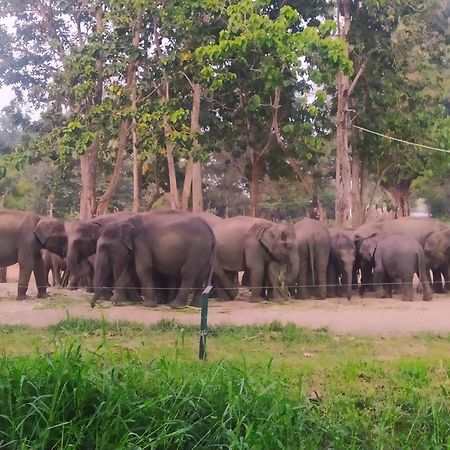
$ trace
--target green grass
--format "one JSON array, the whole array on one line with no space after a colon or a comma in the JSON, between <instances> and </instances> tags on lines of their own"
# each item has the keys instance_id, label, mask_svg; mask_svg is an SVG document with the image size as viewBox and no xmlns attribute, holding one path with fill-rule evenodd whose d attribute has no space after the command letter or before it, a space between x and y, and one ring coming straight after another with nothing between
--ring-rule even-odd
<instances>
[{"instance_id":1,"label":"green grass","mask_svg":"<svg viewBox=\"0 0 450 450\"><path fill-rule=\"evenodd\" d=\"M0 327L0 426L0 448L17 449L191 449L195 448L272 449L400 449L450 449L450 337L427 334L404 338L360 338L332 335L326 328L311 331L275 322L267 326L219 327L211 329L207 344L208 358L206 362L197 361L198 328L166 320L150 327L126 322L110 323L102 321L69 318L46 329L8 326Z\"/></svg>"}]
</instances>

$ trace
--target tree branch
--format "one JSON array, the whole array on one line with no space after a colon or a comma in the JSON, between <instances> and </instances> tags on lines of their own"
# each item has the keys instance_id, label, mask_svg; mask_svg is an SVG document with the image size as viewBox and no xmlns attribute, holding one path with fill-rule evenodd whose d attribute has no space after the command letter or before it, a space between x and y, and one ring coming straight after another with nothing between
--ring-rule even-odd
<instances>
[{"instance_id":1,"label":"tree branch","mask_svg":"<svg viewBox=\"0 0 450 450\"><path fill-rule=\"evenodd\" d=\"M350 96L356 85L359 79L362 75L364 71L367 66L369 60L367 58L360 67L352 82L347 92L347 98L350 97Z\"/></svg>"}]
</instances>

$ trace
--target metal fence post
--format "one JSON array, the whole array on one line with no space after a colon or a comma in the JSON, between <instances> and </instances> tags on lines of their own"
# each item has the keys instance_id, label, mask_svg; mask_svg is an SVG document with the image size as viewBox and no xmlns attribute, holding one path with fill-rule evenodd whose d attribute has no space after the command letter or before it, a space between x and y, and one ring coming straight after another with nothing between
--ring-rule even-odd
<instances>
[{"instance_id":1,"label":"metal fence post","mask_svg":"<svg viewBox=\"0 0 450 450\"><path fill-rule=\"evenodd\" d=\"M203 292L201 298L201 317L200 328L199 351L199 359L203 361L206 357L206 347L207 325L208 303L209 298L209 294L213 286L207 286Z\"/></svg>"}]
</instances>

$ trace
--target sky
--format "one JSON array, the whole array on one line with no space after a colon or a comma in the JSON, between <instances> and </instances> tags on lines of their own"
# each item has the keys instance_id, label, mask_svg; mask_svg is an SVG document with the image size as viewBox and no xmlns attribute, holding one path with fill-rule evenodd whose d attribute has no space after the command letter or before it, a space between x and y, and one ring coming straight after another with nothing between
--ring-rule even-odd
<instances>
[{"instance_id":1,"label":"sky","mask_svg":"<svg viewBox=\"0 0 450 450\"><path fill-rule=\"evenodd\" d=\"M8 86L4 86L0 85L0 111L11 102L10 101L15 97L13 90ZM0 24L5 26L11 32L14 26L14 20L10 17L7 16L0 18Z\"/></svg>"},{"instance_id":2,"label":"sky","mask_svg":"<svg viewBox=\"0 0 450 450\"><path fill-rule=\"evenodd\" d=\"M10 102L15 96L12 90L9 86L0 86L0 110L7 106Z\"/></svg>"}]
</instances>

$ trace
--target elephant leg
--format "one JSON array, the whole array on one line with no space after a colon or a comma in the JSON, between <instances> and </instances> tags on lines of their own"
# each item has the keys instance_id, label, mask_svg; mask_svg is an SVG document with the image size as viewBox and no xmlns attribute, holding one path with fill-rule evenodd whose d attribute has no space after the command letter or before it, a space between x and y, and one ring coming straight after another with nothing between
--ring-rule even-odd
<instances>
[{"instance_id":1,"label":"elephant leg","mask_svg":"<svg viewBox=\"0 0 450 450\"><path fill-rule=\"evenodd\" d=\"M239 290L237 286L230 279L227 273L218 263L215 263L214 270L214 278L217 282L217 289L219 298L223 300L234 300L238 296Z\"/></svg>"},{"instance_id":2,"label":"elephant leg","mask_svg":"<svg viewBox=\"0 0 450 450\"><path fill-rule=\"evenodd\" d=\"M35 279L38 292L37 297L40 298L45 298L48 296L47 291L47 285L45 277L45 273L44 264L41 256L39 254L35 259L33 271Z\"/></svg>"},{"instance_id":3,"label":"elephant leg","mask_svg":"<svg viewBox=\"0 0 450 450\"><path fill-rule=\"evenodd\" d=\"M250 272L251 296L253 301L260 300L262 296L262 288L264 277L264 266L261 264L255 264L254 267L251 267Z\"/></svg>"},{"instance_id":4,"label":"elephant leg","mask_svg":"<svg viewBox=\"0 0 450 450\"><path fill-rule=\"evenodd\" d=\"M197 278L194 284L193 297L191 302L191 306L196 307L201 307L202 303L202 293L206 284L208 276L208 273L203 273L202 275Z\"/></svg>"},{"instance_id":5,"label":"elephant leg","mask_svg":"<svg viewBox=\"0 0 450 450\"><path fill-rule=\"evenodd\" d=\"M169 304L170 308L175 308L182 307L187 305L189 295L194 287L197 278L194 272L192 267L182 269L181 283L176 296Z\"/></svg>"},{"instance_id":6,"label":"elephant leg","mask_svg":"<svg viewBox=\"0 0 450 450\"><path fill-rule=\"evenodd\" d=\"M432 270L433 278L433 291L436 293L444 293L443 284L442 286L441 270L439 267L438 269L434 269Z\"/></svg>"},{"instance_id":7,"label":"elephant leg","mask_svg":"<svg viewBox=\"0 0 450 450\"><path fill-rule=\"evenodd\" d=\"M432 291L429 284L427 280L424 281L422 278L421 283L423 290L423 297L422 297L424 301L428 301L432 299L433 295L432 296Z\"/></svg>"},{"instance_id":8,"label":"elephant leg","mask_svg":"<svg viewBox=\"0 0 450 450\"><path fill-rule=\"evenodd\" d=\"M283 299L288 300L288 296L283 293L280 287L280 281L281 269L279 264L275 262L270 262L267 269L267 273L269 281L271 286L268 290L268 296L275 299Z\"/></svg>"},{"instance_id":9,"label":"elephant leg","mask_svg":"<svg viewBox=\"0 0 450 450\"><path fill-rule=\"evenodd\" d=\"M31 265L25 264L19 264L19 274L18 283L17 300L23 300L27 298L26 294L28 287L29 282L33 268Z\"/></svg>"},{"instance_id":10,"label":"elephant leg","mask_svg":"<svg viewBox=\"0 0 450 450\"><path fill-rule=\"evenodd\" d=\"M446 293L449 292L450 288L450 261L446 263L444 273L443 271L445 281L444 286L444 290Z\"/></svg>"},{"instance_id":11,"label":"elephant leg","mask_svg":"<svg viewBox=\"0 0 450 450\"><path fill-rule=\"evenodd\" d=\"M373 277L373 281L375 289L375 293L376 297L381 298L385 298L386 294L383 287L384 271L381 267L380 269L380 264L377 264L375 271L374 269Z\"/></svg>"},{"instance_id":12,"label":"elephant leg","mask_svg":"<svg viewBox=\"0 0 450 450\"><path fill-rule=\"evenodd\" d=\"M404 281L403 290L402 300L405 301L410 301L412 302L414 298L414 293L412 276L411 279L412 280Z\"/></svg>"},{"instance_id":13,"label":"elephant leg","mask_svg":"<svg viewBox=\"0 0 450 450\"><path fill-rule=\"evenodd\" d=\"M419 264L418 270L418 274L420 284L422 287L422 297L423 301L428 301L432 299L433 295L432 290L430 284L426 275L427 273L427 269Z\"/></svg>"},{"instance_id":14,"label":"elephant leg","mask_svg":"<svg viewBox=\"0 0 450 450\"><path fill-rule=\"evenodd\" d=\"M313 268L315 275L315 280L317 284L317 295L319 299L323 300L327 298L326 273L327 263L324 259L321 254L316 254L314 260L314 268Z\"/></svg>"},{"instance_id":15,"label":"elephant leg","mask_svg":"<svg viewBox=\"0 0 450 450\"><path fill-rule=\"evenodd\" d=\"M393 279L386 275L384 281L385 284L384 287L387 299L388 298L393 298L393 294L396 289L397 289L397 285L395 284L394 283L394 279Z\"/></svg>"},{"instance_id":16,"label":"elephant leg","mask_svg":"<svg viewBox=\"0 0 450 450\"><path fill-rule=\"evenodd\" d=\"M337 295L337 282L336 269L334 263L329 262L327 269L327 296L330 297L336 297Z\"/></svg>"},{"instance_id":17,"label":"elephant leg","mask_svg":"<svg viewBox=\"0 0 450 450\"><path fill-rule=\"evenodd\" d=\"M150 269L147 274L142 272L138 270L139 277L141 282L142 295L143 299L143 305L147 307L156 307L157 305L156 297L155 292L155 285L153 277Z\"/></svg>"},{"instance_id":18,"label":"elephant leg","mask_svg":"<svg viewBox=\"0 0 450 450\"><path fill-rule=\"evenodd\" d=\"M53 275L53 282L55 286L61 287L63 283L63 278L61 274L61 271L59 266L57 266L51 269L54 270Z\"/></svg>"},{"instance_id":19,"label":"elephant leg","mask_svg":"<svg viewBox=\"0 0 450 450\"><path fill-rule=\"evenodd\" d=\"M373 280L372 267L367 264L361 268L361 283L359 291L360 296L363 297L366 291L373 291L374 286L373 285Z\"/></svg>"},{"instance_id":20,"label":"elephant leg","mask_svg":"<svg viewBox=\"0 0 450 450\"><path fill-rule=\"evenodd\" d=\"M134 265L130 255L128 254L122 254L113 260L113 268L111 280L108 284L110 287L114 287L114 294L111 300L114 301L129 301L133 295L132 291L135 291L135 284L133 283L131 271L134 271Z\"/></svg>"},{"instance_id":21,"label":"elephant leg","mask_svg":"<svg viewBox=\"0 0 450 450\"><path fill-rule=\"evenodd\" d=\"M156 288L153 266L153 256L150 250L142 246L136 246L134 252L135 252L134 256L136 275L140 283L143 300L143 305L147 307L157 307Z\"/></svg>"},{"instance_id":22,"label":"elephant leg","mask_svg":"<svg viewBox=\"0 0 450 450\"><path fill-rule=\"evenodd\" d=\"M301 299L305 299L308 297L308 293L306 285L307 283L307 264L306 259L305 261L301 261L299 266L299 270L297 282L297 294L296 298Z\"/></svg>"}]
</instances>

